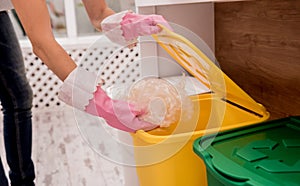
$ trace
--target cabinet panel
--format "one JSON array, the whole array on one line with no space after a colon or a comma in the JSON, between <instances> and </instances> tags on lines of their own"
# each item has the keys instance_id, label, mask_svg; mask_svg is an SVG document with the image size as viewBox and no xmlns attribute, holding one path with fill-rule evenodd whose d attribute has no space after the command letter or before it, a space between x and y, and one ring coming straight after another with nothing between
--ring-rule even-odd
<instances>
[{"instance_id":1,"label":"cabinet panel","mask_svg":"<svg viewBox=\"0 0 300 186\"><path fill-rule=\"evenodd\" d=\"M227 74L238 84L256 100L266 106L271 113L271 118L279 118L291 115L300 115L300 72L300 38L299 34L300 26L300 1L294 0L289 1L281 0L264 0L260 1L255 1L231 3L215 3L216 54L223 71Z\"/></svg>"}]
</instances>

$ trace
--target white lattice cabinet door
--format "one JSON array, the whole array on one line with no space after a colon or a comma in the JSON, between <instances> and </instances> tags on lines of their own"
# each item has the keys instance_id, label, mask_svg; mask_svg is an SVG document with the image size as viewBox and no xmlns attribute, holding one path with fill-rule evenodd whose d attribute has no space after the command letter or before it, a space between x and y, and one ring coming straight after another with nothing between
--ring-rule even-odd
<instances>
[{"instance_id":1,"label":"white lattice cabinet door","mask_svg":"<svg viewBox=\"0 0 300 186\"><path fill-rule=\"evenodd\" d=\"M34 96L33 103L33 107L37 109L37 108L41 108L53 106L60 106L61 104L57 97L58 92L58 88L61 84L61 81L55 76L54 75L40 59L34 55L31 48L22 48L23 52L24 59L27 76L28 79L31 86L33 90Z\"/></svg>"},{"instance_id":2,"label":"white lattice cabinet door","mask_svg":"<svg viewBox=\"0 0 300 186\"><path fill-rule=\"evenodd\" d=\"M101 75L105 82L104 88L108 85L112 85L116 83L128 83L135 82L140 76L139 48L121 48L110 43L109 44L105 44L88 47L88 45L74 45L65 47L66 50L78 65L90 71ZM59 107L65 104L57 98L59 89L62 83L47 67L40 59L33 54L31 47L22 47L26 70L28 80L33 90L34 95L33 104L33 109L38 109L50 107Z\"/></svg>"}]
</instances>

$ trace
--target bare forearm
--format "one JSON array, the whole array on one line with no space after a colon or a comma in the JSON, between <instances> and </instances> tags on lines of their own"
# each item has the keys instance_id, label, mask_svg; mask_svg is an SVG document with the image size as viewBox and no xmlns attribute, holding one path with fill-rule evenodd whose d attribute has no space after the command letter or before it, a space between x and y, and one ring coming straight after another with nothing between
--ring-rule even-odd
<instances>
[{"instance_id":1,"label":"bare forearm","mask_svg":"<svg viewBox=\"0 0 300 186\"><path fill-rule=\"evenodd\" d=\"M105 1L106 0L82 0L89 16L90 20L95 28L100 31L101 31L101 27L100 24L104 18L115 13L113 10L108 7Z\"/></svg>"},{"instance_id":2,"label":"bare forearm","mask_svg":"<svg viewBox=\"0 0 300 186\"><path fill-rule=\"evenodd\" d=\"M62 47L54 40L50 41L48 39L48 42L43 42L45 41L40 42L40 44L34 46L33 49L34 53L46 64L48 68L52 70L58 77L60 79L63 81L70 73L72 70L76 68L76 64L75 63Z\"/></svg>"},{"instance_id":3,"label":"bare forearm","mask_svg":"<svg viewBox=\"0 0 300 186\"><path fill-rule=\"evenodd\" d=\"M34 53L63 81L67 76L76 66L74 62L64 50L56 41L53 35L51 26L50 19L45 1L39 0L28 0L24 1L16 0L12 0L17 13L26 32L32 44Z\"/></svg>"}]
</instances>

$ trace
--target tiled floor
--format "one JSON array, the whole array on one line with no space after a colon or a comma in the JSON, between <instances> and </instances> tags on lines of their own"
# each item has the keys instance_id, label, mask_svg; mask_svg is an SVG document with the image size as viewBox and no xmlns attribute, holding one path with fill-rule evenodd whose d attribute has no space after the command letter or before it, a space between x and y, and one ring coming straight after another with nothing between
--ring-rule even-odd
<instances>
[{"instance_id":1,"label":"tiled floor","mask_svg":"<svg viewBox=\"0 0 300 186\"><path fill-rule=\"evenodd\" d=\"M36 185L39 186L121 186L125 185L124 180L123 167L119 164L109 161L102 157L91 148L84 139L81 134L77 124L80 119L97 127L98 124L95 125L95 120L89 117L85 118L75 118L73 110L69 107L66 106L58 109L48 109L41 111L34 111L33 118L33 159L35 163L36 171ZM0 149L2 160L5 163L2 133L2 129L0 132L1 138ZM110 153L116 151L116 149L109 149ZM103 148L103 144L99 144L99 148ZM2 117L0 116L1 120L0 124L2 128Z\"/></svg>"}]
</instances>

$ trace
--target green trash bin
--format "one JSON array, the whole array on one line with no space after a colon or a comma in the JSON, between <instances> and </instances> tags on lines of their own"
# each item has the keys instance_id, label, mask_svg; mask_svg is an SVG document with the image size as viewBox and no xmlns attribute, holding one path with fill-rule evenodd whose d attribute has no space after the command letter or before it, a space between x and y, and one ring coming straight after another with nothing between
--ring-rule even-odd
<instances>
[{"instance_id":1,"label":"green trash bin","mask_svg":"<svg viewBox=\"0 0 300 186\"><path fill-rule=\"evenodd\" d=\"M193 144L193 149L196 154L204 160L206 167L208 185L213 186L277 186L300 186L300 116L295 117L290 117L272 121L265 122L260 124L228 131L213 135L204 136L195 140Z\"/></svg>"}]
</instances>

